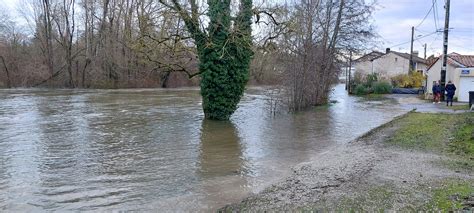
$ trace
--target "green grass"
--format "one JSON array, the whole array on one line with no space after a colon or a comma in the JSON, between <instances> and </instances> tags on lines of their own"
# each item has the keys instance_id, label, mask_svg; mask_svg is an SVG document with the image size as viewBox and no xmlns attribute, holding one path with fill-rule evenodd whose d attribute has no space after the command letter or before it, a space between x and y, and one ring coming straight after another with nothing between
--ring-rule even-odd
<instances>
[{"instance_id":1,"label":"green grass","mask_svg":"<svg viewBox=\"0 0 474 213\"><path fill-rule=\"evenodd\" d=\"M464 117L460 115L454 131L453 132L454 139L449 142L450 151L458 155L474 157L474 113L464 113L468 116Z\"/></svg>"},{"instance_id":2,"label":"green grass","mask_svg":"<svg viewBox=\"0 0 474 213\"><path fill-rule=\"evenodd\" d=\"M464 104L460 105L455 105L448 107L451 109L456 110L454 111L459 110L469 110L469 105L467 104Z\"/></svg>"},{"instance_id":3,"label":"green grass","mask_svg":"<svg viewBox=\"0 0 474 213\"><path fill-rule=\"evenodd\" d=\"M405 148L425 150L440 152L446 152L467 157L474 157L474 114L470 113L454 114L442 114L420 113L409 113L409 114L395 121L400 123L401 128L388 140L388 143Z\"/></svg>"},{"instance_id":4,"label":"green grass","mask_svg":"<svg viewBox=\"0 0 474 213\"><path fill-rule=\"evenodd\" d=\"M457 211L467 207L464 203L464 206L463 203L470 199L474 196L474 187L473 183L469 183L464 181L456 180L449 180L444 183L439 187L438 187L431 192L433 196L431 200L425 208L429 211L440 211L444 212L453 211Z\"/></svg>"},{"instance_id":5,"label":"green grass","mask_svg":"<svg viewBox=\"0 0 474 213\"><path fill-rule=\"evenodd\" d=\"M474 171L474 113L450 114L417 113L413 112L394 121L401 126L388 141L388 144L394 145L405 148L432 151L442 153L452 157L448 160L440 160L438 163L456 171ZM448 180L433 189L426 189L432 197L431 201L421 208L430 211L439 211L443 212L460 210L466 207L462 205L466 198L473 199L474 195L474 184L459 180Z\"/></svg>"}]
</instances>

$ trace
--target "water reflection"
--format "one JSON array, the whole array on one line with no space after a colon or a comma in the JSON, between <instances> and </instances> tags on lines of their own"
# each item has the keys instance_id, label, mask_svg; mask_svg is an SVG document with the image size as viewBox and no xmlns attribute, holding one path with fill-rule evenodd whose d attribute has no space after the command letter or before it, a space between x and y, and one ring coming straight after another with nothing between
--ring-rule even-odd
<instances>
[{"instance_id":1,"label":"water reflection","mask_svg":"<svg viewBox=\"0 0 474 213\"><path fill-rule=\"evenodd\" d=\"M202 122L200 151L199 159L200 171L203 178L207 178L228 175L233 175L242 173L244 168L243 156L242 155L241 141L239 137L238 132L234 124L229 121L217 121L205 120Z\"/></svg>"}]
</instances>

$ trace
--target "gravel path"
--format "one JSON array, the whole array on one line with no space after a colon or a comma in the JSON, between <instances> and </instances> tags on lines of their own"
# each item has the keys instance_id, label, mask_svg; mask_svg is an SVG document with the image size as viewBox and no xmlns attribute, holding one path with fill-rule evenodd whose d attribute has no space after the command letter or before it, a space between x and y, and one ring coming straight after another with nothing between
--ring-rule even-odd
<instances>
[{"instance_id":1,"label":"gravel path","mask_svg":"<svg viewBox=\"0 0 474 213\"><path fill-rule=\"evenodd\" d=\"M356 140L346 145L340 145L316 156L309 162L301 164L295 168L292 175L257 194L235 204L229 205L220 210L231 211L249 211L311 209L327 210L344 209L344 202L364 198L359 207L365 211L384 209L400 210L414 208L428 201L430 197L421 186L429 186L434 185L446 178L458 178L474 181L474 174L467 172L452 171L435 163L449 158L448 157L436 154L410 150L404 150L382 143L400 127L396 122L390 122L370 132ZM388 199L383 199L384 194L391 197ZM376 196L372 200L371 196Z\"/></svg>"}]
</instances>

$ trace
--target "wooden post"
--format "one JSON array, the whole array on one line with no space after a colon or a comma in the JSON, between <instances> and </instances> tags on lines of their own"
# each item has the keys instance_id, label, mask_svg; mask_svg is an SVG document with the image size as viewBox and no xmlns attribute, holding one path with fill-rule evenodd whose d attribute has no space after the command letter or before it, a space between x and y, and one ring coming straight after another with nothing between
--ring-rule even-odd
<instances>
[{"instance_id":1,"label":"wooden post","mask_svg":"<svg viewBox=\"0 0 474 213\"><path fill-rule=\"evenodd\" d=\"M443 58L441 72L441 79L440 79L442 91L442 98L444 101L444 90L446 82L447 59L448 45L448 40L449 22L450 2L450 0L446 0L445 11L446 12L445 17L444 35L443 44Z\"/></svg>"},{"instance_id":2,"label":"wooden post","mask_svg":"<svg viewBox=\"0 0 474 213\"><path fill-rule=\"evenodd\" d=\"M410 52L409 67L409 73L410 73L415 69L413 65L414 65L413 60L413 51L414 35L414 28L412 25L411 40L411 47Z\"/></svg>"}]
</instances>

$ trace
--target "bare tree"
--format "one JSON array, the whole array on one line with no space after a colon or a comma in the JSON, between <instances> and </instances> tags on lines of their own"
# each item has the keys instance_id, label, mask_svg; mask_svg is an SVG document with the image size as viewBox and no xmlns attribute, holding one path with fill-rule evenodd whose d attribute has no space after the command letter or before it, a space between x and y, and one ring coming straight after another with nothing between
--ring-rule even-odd
<instances>
[{"instance_id":1,"label":"bare tree","mask_svg":"<svg viewBox=\"0 0 474 213\"><path fill-rule=\"evenodd\" d=\"M287 69L284 73L284 79L283 84L287 90L288 105L291 111L296 111L301 110L311 106L326 104L333 84L336 83L340 69L339 67L343 59L348 51L356 51L365 47L360 44L374 36L369 20L373 8L371 4L367 4L361 0L301 0L296 3L291 11L289 24L291 28L282 38L280 45L284 46L286 51L282 60Z\"/></svg>"}]
</instances>

